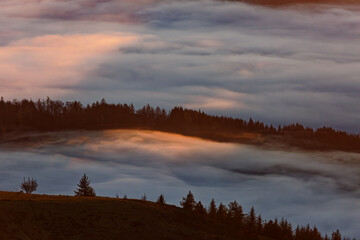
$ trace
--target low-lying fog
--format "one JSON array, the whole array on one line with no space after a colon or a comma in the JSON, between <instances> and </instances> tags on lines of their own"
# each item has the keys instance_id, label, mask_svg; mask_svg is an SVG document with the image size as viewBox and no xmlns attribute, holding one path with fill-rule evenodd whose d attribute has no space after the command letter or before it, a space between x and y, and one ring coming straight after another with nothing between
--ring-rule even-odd
<instances>
[{"instance_id":1,"label":"low-lying fog","mask_svg":"<svg viewBox=\"0 0 360 240\"><path fill-rule=\"evenodd\" d=\"M154 201L163 192L167 203L178 205L182 197L190 190L194 193L195 198L208 204L212 197L217 203L238 200L247 212L252 205L265 219L286 217L294 224L315 225L324 233L339 228L345 236L360 237L360 155L347 153L335 152L324 153L295 151L289 152L262 149L238 144L214 142L172 134L149 131L121 130L113 131L87 131L44 133L13 138L0 145L0 190L9 191L17 191L24 176L34 177L38 180L39 186L37 193L72 195L78 181L85 171L88 175L97 194L103 196L126 195L130 198L140 198L145 192L149 200Z\"/></svg>"}]
</instances>

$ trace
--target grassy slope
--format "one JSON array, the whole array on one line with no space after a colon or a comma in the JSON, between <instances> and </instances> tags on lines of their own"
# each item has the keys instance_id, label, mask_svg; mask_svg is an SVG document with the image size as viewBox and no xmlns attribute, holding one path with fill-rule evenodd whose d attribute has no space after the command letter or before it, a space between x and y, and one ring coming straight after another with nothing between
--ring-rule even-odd
<instances>
[{"instance_id":1,"label":"grassy slope","mask_svg":"<svg viewBox=\"0 0 360 240\"><path fill-rule=\"evenodd\" d=\"M0 192L0 239L34 239L38 240L45 239L124 239L201 239L239 239L230 235L226 225L202 216L193 215L189 216L182 209L170 205L160 206L154 203L138 200L128 200L100 197L94 198L27 194L7 192Z\"/></svg>"}]
</instances>

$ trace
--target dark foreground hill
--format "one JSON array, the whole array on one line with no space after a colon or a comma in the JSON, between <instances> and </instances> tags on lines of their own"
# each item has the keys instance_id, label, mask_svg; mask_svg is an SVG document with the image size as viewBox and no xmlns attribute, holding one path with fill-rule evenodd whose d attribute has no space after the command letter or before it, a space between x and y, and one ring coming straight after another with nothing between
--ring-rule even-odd
<instances>
[{"instance_id":1,"label":"dark foreground hill","mask_svg":"<svg viewBox=\"0 0 360 240\"><path fill-rule=\"evenodd\" d=\"M141 200L135 200L100 197L90 197L54 196L7 192L0 192L0 240L16 239L25 240L33 240L49 239L53 240L62 239L70 240L74 239L99 240L104 239L108 240L117 239L126 240L130 239L155 240L199 239L228 240L276 240L330 240L328 236L322 237L316 227L311 228L310 226L293 228L286 220L262 221L260 215L256 218L254 207L248 214L242 215L241 206L234 202L228 205L233 207L228 209L221 203L217 209L214 203L207 214L204 210L199 211L199 202L193 210L189 210L189 201L184 204L184 208ZM339 230L332 233L331 240L342 240Z\"/></svg>"},{"instance_id":2,"label":"dark foreground hill","mask_svg":"<svg viewBox=\"0 0 360 240\"><path fill-rule=\"evenodd\" d=\"M146 201L98 197L81 197L55 196L2 192L0 192L0 239L34 239L38 240L45 239L84 239L88 240L135 239L204 239L237 239L236 236L231 236L232 232L222 223L200 216L186 214L181 208L169 205L161 206L155 203Z\"/></svg>"}]
</instances>

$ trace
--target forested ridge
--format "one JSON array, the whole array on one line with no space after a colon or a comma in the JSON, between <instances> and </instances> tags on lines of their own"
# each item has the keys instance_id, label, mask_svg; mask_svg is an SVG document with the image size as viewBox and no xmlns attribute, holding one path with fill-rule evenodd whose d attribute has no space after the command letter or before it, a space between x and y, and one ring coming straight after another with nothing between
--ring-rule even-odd
<instances>
[{"instance_id":1,"label":"forested ridge","mask_svg":"<svg viewBox=\"0 0 360 240\"><path fill-rule=\"evenodd\" d=\"M259 121L255 121L251 118L247 121L242 119L223 116L211 116L200 110L192 110L178 106L168 111L159 107L153 107L148 105L136 110L132 104L108 104L104 99L85 106L79 101L65 102L50 99L33 101L25 99L21 100L6 101L1 97L0 102L0 134L12 131L43 131L84 129L89 130L114 129L141 129L156 130L177 133L190 136L194 136L217 141L235 142L260 145L275 145L283 147L289 146L311 150L336 150L360 152L360 134L351 134L328 127L324 127L316 129L305 127L301 124L297 123L281 126L272 126Z\"/></svg>"}]
</instances>

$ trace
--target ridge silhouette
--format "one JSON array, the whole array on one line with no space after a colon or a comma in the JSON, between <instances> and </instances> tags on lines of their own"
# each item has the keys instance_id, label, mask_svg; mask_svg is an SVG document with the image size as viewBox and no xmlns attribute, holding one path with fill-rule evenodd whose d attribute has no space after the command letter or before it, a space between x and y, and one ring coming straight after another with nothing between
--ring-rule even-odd
<instances>
[{"instance_id":1,"label":"ridge silhouette","mask_svg":"<svg viewBox=\"0 0 360 240\"><path fill-rule=\"evenodd\" d=\"M6 101L1 97L0 102L0 133L15 131L27 131L36 130L40 131L63 130L71 130L134 129L140 129L155 130L175 133L223 142L233 142L258 145L288 147L295 147L307 150L337 150L355 152L360 152L360 134L351 134L328 127L313 129L298 123L275 127L259 121L255 121L251 118L247 121L242 119L223 116L211 116L200 110L186 109L180 106L174 107L168 112L164 109L148 105L136 110L132 104L108 104L104 99L85 106L79 101L68 102L56 101L50 99L33 101L25 99L21 100Z\"/></svg>"}]
</instances>

